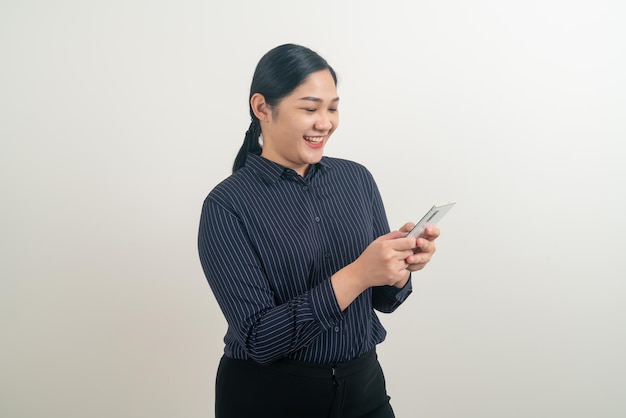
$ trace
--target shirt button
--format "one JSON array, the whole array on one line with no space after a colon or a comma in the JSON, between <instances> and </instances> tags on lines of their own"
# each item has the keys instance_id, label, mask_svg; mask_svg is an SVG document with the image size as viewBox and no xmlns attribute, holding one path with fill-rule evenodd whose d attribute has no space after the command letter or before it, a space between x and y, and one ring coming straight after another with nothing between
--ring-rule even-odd
<instances>
[{"instance_id":1,"label":"shirt button","mask_svg":"<svg viewBox=\"0 0 626 418\"><path fill-rule=\"evenodd\" d=\"M316 222L320 222L321 218L318 216L316 216L315 219Z\"/></svg>"},{"instance_id":2,"label":"shirt button","mask_svg":"<svg viewBox=\"0 0 626 418\"><path fill-rule=\"evenodd\" d=\"M340 329L339 326L335 326L334 329L335 332L339 332Z\"/></svg>"},{"instance_id":3,"label":"shirt button","mask_svg":"<svg viewBox=\"0 0 626 418\"><path fill-rule=\"evenodd\" d=\"M304 191L308 191L309 189L309 187L308 186L304 186L303 189Z\"/></svg>"},{"instance_id":4,"label":"shirt button","mask_svg":"<svg viewBox=\"0 0 626 418\"><path fill-rule=\"evenodd\" d=\"M331 256L331 254L329 253L325 253L324 256L326 258L330 258Z\"/></svg>"}]
</instances>

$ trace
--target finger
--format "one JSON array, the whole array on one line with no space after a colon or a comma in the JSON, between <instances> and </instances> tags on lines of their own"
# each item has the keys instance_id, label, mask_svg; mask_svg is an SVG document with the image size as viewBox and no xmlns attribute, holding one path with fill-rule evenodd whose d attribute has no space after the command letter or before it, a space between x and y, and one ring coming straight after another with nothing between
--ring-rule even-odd
<instances>
[{"instance_id":1,"label":"finger","mask_svg":"<svg viewBox=\"0 0 626 418\"><path fill-rule=\"evenodd\" d=\"M421 253L415 254L407 259L410 265L411 264L427 264L431 259L433 254L431 253L423 252Z\"/></svg>"},{"instance_id":2,"label":"finger","mask_svg":"<svg viewBox=\"0 0 626 418\"><path fill-rule=\"evenodd\" d=\"M432 259L433 253L434 252L420 252L407 257L405 261L411 265L422 265L422 266L428 263Z\"/></svg>"},{"instance_id":3,"label":"finger","mask_svg":"<svg viewBox=\"0 0 626 418\"><path fill-rule=\"evenodd\" d=\"M419 261L420 262L417 262L407 263L406 271L407 270L410 272L412 272L420 270L424 268L427 263Z\"/></svg>"},{"instance_id":4,"label":"finger","mask_svg":"<svg viewBox=\"0 0 626 418\"><path fill-rule=\"evenodd\" d=\"M420 263L422 262L418 263L406 263L406 266L404 270L408 271L410 273L415 272L421 270L425 267L426 263Z\"/></svg>"},{"instance_id":5,"label":"finger","mask_svg":"<svg viewBox=\"0 0 626 418\"><path fill-rule=\"evenodd\" d=\"M399 239L400 238L404 238L406 235L406 233L401 231L392 231L388 233L377 238L378 241L393 240Z\"/></svg>"},{"instance_id":6,"label":"finger","mask_svg":"<svg viewBox=\"0 0 626 418\"><path fill-rule=\"evenodd\" d=\"M434 241L430 241L424 238L419 238L416 242L417 248L420 251L414 251L414 253L434 253L436 250L436 245Z\"/></svg>"},{"instance_id":7,"label":"finger","mask_svg":"<svg viewBox=\"0 0 626 418\"><path fill-rule=\"evenodd\" d=\"M411 231L415 225L413 222L408 222L404 224L399 230L401 232L407 233Z\"/></svg>"},{"instance_id":8,"label":"finger","mask_svg":"<svg viewBox=\"0 0 626 418\"><path fill-rule=\"evenodd\" d=\"M422 237L430 241L434 240L440 236L440 230L437 226L433 225L429 225L425 230Z\"/></svg>"},{"instance_id":9,"label":"finger","mask_svg":"<svg viewBox=\"0 0 626 418\"><path fill-rule=\"evenodd\" d=\"M388 244L391 249L395 251L401 252L410 251L416 247L416 239L411 237L406 237L406 234L402 233L396 230L395 233L391 233L384 236L385 237L391 237L395 236L395 238L388 240Z\"/></svg>"}]
</instances>

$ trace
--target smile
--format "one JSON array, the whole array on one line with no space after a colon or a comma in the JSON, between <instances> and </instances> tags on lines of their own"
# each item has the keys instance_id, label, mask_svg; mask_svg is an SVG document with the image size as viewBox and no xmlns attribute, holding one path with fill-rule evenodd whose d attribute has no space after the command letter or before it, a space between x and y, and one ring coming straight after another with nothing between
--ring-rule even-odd
<instances>
[{"instance_id":1,"label":"smile","mask_svg":"<svg viewBox=\"0 0 626 418\"><path fill-rule=\"evenodd\" d=\"M304 136L305 141L306 141L312 144L317 145L323 143L325 137L323 136Z\"/></svg>"}]
</instances>

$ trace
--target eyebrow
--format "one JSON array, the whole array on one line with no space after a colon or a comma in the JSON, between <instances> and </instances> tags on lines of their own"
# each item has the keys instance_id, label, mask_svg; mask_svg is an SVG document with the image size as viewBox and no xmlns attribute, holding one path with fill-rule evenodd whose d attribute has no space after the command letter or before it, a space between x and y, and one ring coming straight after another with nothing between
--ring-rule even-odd
<instances>
[{"instance_id":1,"label":"eyebrow","mask_svg":"<svg viewBox=\"0 0 626 418\"><path fill-rule=\"evenodd\" d=\"M323 102L323 100L319 98L310 96L306 96L301 98L298 100L303 100L317 102ZM333 99L332 98L331 102L335 102L339 101L339 97L337 97Z\"/></svg>"}]
</instances>

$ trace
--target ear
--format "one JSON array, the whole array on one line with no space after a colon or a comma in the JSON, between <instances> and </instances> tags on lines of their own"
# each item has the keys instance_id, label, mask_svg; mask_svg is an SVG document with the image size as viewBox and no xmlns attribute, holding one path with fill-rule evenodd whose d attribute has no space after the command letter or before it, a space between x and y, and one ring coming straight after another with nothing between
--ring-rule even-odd
<instances>
[{"instance_id":1,"label":"ear","mask_svg":"<svg viewBox=\"0 0 626 418\"><path fill-rule=\"evenodd\" d=\"M270 116L271 111L269 107L265 101L265 99L263 95L259 93L255 93L250 100L250 104L253 112L257 118L261 121L268 121Z\"/></svg>"}]
</instances>

